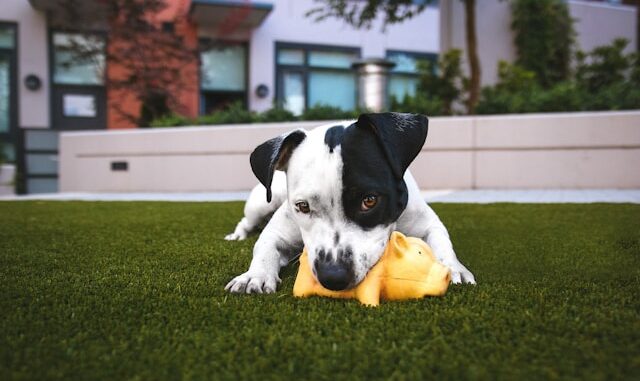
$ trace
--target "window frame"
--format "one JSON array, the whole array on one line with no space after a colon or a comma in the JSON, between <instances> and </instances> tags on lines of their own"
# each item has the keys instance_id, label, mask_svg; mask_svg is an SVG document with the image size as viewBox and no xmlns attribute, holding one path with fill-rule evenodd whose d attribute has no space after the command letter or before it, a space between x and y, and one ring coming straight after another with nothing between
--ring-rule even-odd
<instances>
[{"instance_id":1,"label":"window frame","mask_svg":"<svg viewBox=\"0 0 640 381\"><path fill-rule=\"evenodd\" d=\"M354 69L309 66L309 56L311 51L331 52L354 53L357 59L361 59L361 48L354 46L297 43L276 41L274 49L275 91L275 100L278 107L284 107L284 93L284 72L290 72L301 73L303 78L304 100L304 108L303 112L309 108L309 75L312 70L339 73L350 73L356 76L356 72ZM282 49L303 50L303 65L287 64L279 64L278 59L279 51ZM354 97L354 104L357 108L358 94L358 87L356 82Z\"/></svg>"},{"instance_id":2,"label":"window frame","mask_svg":"<svg viewBox=\"0 0 640 381\"><path fill-rule=\"evenodd\" d=\"M108 129L108 110L109 106L108 91L108 61L109 37L107 31L95 30L87 30L71 28L65 29L50 27L48 30L47 43L49 65L48 69L49 75L49 100L50 128L54 130L76 130L99 129ZM68 84L55 82L55 62L54 35L57 33L92 35L99 36L104 40L104 56L103 80L101 84ZM94 117L81 117L64 115L61 110L64 94L69 92L84 95L90 95L95 98L96 114Z\"/></svg>"},{"instance_id":3,"label":"window frame","mask_svg":"<svg viewBox=\"0 0 640 381\"><path fill-rule=\"evenodd\" d=\"M205 96L210 95L233 96L240 96L242 99L242 103L245 109L248 108L249 100L249 91L250 81L249 77L250 69L249 64L250 46L250 42L246 41L239 41L220 39L216 39L205 37L200 37L198 40L198 58L199 62L198 69L198 77L199 115L207 115L206 110L206 105ZM202 88L202 63L201 54L206 51L211 47L216 45L229 46L244 46L244 54L245 71L244 80L244 90L211 90Z\"/></svg>"}]
</instances>

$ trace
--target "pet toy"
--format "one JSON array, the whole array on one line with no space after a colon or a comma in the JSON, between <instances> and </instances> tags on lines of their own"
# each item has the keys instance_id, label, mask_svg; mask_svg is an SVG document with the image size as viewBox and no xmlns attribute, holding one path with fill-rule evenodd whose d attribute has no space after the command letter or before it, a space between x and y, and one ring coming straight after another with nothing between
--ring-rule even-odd
<instances>
[{"instance_id":1,"label":"pet toy","mask_svg":"<svg viewBox=\"0 0 640 381\"><path fill-rule=\"evenodd\" d=\"M300 257L300 265L293 290L294 297L305 297L317 295L335 298L356 298L363 304L371 306L379 306L380 299L387 300L403 300L421 298L425 296L444 296L450 282L450 270L438 262L429 246L421 239L413 237L407 237L398 232L393 232L381 258L360 283L353 289L341 291L334 291L326 289L316 280L309 265L306 247Z\"/></svg>"}]
</instances>

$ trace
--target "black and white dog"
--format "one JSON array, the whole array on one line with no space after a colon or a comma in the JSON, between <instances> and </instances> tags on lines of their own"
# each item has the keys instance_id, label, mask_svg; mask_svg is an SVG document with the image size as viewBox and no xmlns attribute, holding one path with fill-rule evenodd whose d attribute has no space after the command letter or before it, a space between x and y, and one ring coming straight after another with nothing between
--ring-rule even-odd
<instances>
[{"instance_id":1,"label":"black and white dog","mask_svg":"<svg viewBox=\"0 0 640 381\"><path fill-rule=\"evenodd\" d=\"M382 113L361 115L357 121L337 125L333 124L320 126L310 131L296 130L265 142L254 150L250 158L252 170L262 184L253 189L244 209L244 216L227 240L241 240L273 214L256 242L249 270L227 283L225 290L236 293L274 293L279 279L279 270L306 247L313 273L323 286L332 290L342 290L351 288L358 284L381 256L392 231L397 230L409 236L421 237L430 245L438 259L452 270L452 283L475 283L474 276L456 257L447 230L436 214L423 200L416 182L407 168L421 150L427 136L428 122L426 116L415 114Z\"/></svg>"}]
</instances>

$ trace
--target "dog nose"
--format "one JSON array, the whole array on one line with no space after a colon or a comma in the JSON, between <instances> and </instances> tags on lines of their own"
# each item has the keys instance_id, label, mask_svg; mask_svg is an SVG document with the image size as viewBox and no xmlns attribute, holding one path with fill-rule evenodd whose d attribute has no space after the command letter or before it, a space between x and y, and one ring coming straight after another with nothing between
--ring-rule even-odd
<instances>
[{"instance_id":1,"label":"dog nose","mask_svg":"<svg viewBox=\"0 0 640 381\"><path fill-rule=\"evenodd\" d=\"M318 280L322 286L329 290L338 291L344 290L351 282L353 277L352 273L345 264L339 262L335 263L331 261L321 261L316 263L316 269Z\"/></svg>"}]
</instances>

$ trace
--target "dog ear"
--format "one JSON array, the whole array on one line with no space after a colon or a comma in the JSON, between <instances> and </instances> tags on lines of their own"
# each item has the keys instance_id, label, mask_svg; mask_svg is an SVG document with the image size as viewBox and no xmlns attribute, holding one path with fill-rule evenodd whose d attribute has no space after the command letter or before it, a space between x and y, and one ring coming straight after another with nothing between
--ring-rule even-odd
<instances>
[{"instance_id":1,"label":"dog ear","mask_svg":"<svg viewBox=\"0 0 640 381\"><path fill-rule=\"evenodd\" d=\"M296 130L291 132L269 140L256 147L250 156L250 163L253 172L258 179L266 187L266 192L267 202L270 202L272 197L271 186L273 175L275 170L286 170L289 159L294 149L305 139L306 135L305 130Z\"/></svg>"},{"instance_id":2,"label":"dog ear","mask_svg":"<svg viewBox=\"0 0 640 381\"><path fill-rule=\"evenodd\" d=\"M369 114L361 114L355 125L360 128L368 128L374 133L394 174L397 179L402 179L407 168L419 153L426 139L428 130L428 120L426 116L420 114L398 113L373 113Z\"/></svg>"}]
</instances>

